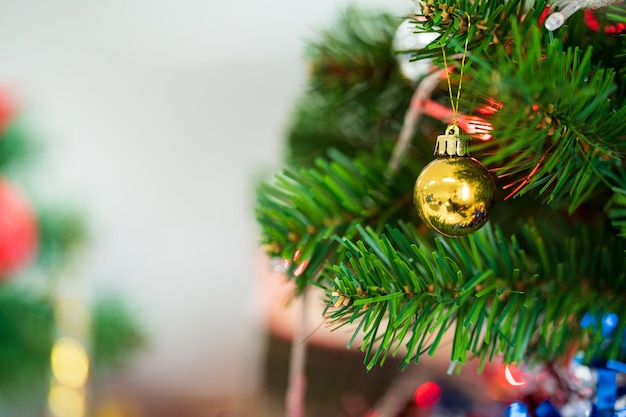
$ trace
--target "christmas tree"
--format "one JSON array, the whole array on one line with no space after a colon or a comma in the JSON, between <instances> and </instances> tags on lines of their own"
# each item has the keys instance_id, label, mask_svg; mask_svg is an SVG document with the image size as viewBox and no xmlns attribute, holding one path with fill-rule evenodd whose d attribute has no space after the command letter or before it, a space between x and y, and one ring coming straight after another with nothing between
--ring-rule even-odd
<instances>
[{"instance_id":1,"label":"christmas tree","mask_svg":"<svg viewBox=\"0 0 626 417\"><path fill-rule=\"evenodd\" d=\"M114 295L86 294L72 268L83 247L88 244L88 224L84 215L75 208L38 198L37 190L45 186L41 181L30 178L27 170L42 150L42 142L32 133L27 119L17 107L13 97L3 90L0 94L0 416L80 416L91 415L89 404L93 402L93 389L100 379L122 366L143 343L144 337L137 321L121 298Z\"/></svg>"},{"instance_id":2,"label":"christmas tree","mask_svg":"<svg viewBox=\"0 0 626 417\"><path fill-rule=\"evenodd\" d=\"M621 410L619 375L625 371L626 209L626 13L612 1L527 2L518 0L426 0L404 16L352 9L306 46L310 72L306 90L298 100L287 132L283 170L259 184L255 209L265 252L285 265L287 278L295 282L297 296L314 287L323 290L326 322L337 328L349 328L363 353L365 369L382 366L393 356L404 370L439 350L445 334L452 338L449 373L457 373L470 361L476 361L479 376L493 362L524 369L536 377L549 375L558 388L551 391L545 379L508 408L510 415L610 415ZM574 375L573 365L591 370L593 384ZM574 399L585 401L584 411L572 411Z\"/></svg>"}]
</instances>

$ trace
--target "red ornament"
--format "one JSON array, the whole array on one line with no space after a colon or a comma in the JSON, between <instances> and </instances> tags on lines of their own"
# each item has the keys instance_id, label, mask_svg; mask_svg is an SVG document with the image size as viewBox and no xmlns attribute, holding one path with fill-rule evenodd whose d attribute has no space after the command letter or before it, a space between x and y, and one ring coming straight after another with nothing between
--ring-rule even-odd
<instances>
[{"instance_id":1,"label":"red ornament","mask_svg":"<svg viewBox=\"0 0 626 417\"><path fill-rule=\"evenodd\" d=\"M30 207L17 188L6 180L0 178L0 279L5 278L14 273L32 259L37 245L37 227L34 214Z\"/></svg>"},{"instance_id":2,"label":"red ornament","mask_svg":"<svg viewBox=\"0 0 626 417\"><path fill-rule=\"evenodd\" d=\"M429 381L421 385L416 389L414 394L415 402L418 407L426 408L435 405L439 399L441 395L442 391L439 385L433 382Z\"/></svg>"}]
</instances>

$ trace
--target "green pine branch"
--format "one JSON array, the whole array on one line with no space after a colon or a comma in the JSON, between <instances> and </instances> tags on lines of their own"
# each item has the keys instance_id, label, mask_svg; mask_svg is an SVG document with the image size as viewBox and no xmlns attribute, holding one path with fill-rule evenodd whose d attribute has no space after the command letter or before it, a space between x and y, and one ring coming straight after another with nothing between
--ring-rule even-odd
<instances>
[{"instance_id":1,"label":"green pine branch","mask_svg":"<svg viewBox=\"0 0 626 417\"><path fill-rule=\"evenodd\" d=\"M334 148L349 156L353 156L357 153L375 149L382 142L393 141L400 128L413 91L412 87L399 73L391 45L399 19L386 13L361 11L350 7L340 16L332 30L321 33L319 39L307 43L306 56L310 70L306 90L298 99L287 134L287 162L302 166L311 166L317 157L324 156L329 148Z\"/></svg>"},{"instance_id":2,"label":"green pine branch","mask_svg":"<svg viewBox=\"0 0 626 417\"><path fill-rule=\"evenodd\" d=\"M3 401L15 395L27 395L28 398L33 399L33 387L48 387L50 371L50 353L58 331L54 318L55 301L19 282L7 282L0 285L0 364L0 397ZM123 364L145 344L145 334L137 320L119 298L109 296L98 298L93 306L90 306L91 324L89 337L91 357L93 361L93 373L101 373Z\"/></svg>"},{"instance_id":3,"label":"green pine branch","mask_svg":"<svg viewBox=\"0 0 626 417\"><path fill-rule=\"evenodd\" d=\"M37 252L37 260L40 267L47 269L57 268L68 262L75 251L85 243L86 235L86 226L82 215L73 212L67 209L58 209L45 206L38 207L37 217L37 221L39 236Z\"/></svg>"},{"instance_id":4,"label":"green pine branch","mask_svg":"<svg viewBox=\"0 0 626 417\"><path fill-rule=\"evenodd\" d=\"M384 176L389 150L383 150L352 159L335 150L329 150L329 158L317 158L313 168L286 168L271 180L260 184L258 188L255 215L261 227L262 243L269 255L279 257L291 262L290 275L295 276L299 289L318 279L322 269L341 260L342 255L334 236L353 236L357 233L356 224L367 224L381 231L385 223L397 218L415 216L411 200L412 183L418 174L407 172L399 178L410 179L410 183L395 180L391 181Z\"/></svg>"},{"instance_id":5,"label":"green pine branch","mask_svg":"<svg viewBox=\"0 0 626 417\"><path fill-rule=\"evenodd\" d=\"M449 56L455 53L463 53L467 37L469 37L468 49L476 56L486 52L495 45L506 45L516 35L512 33L514 25L519 25L524 32L537 24L548 1L542 0L536 1L532 7L527 9L526 2L519 0L500 0L476 2L472 2L465 0L428 0L419 2L422 8L422 13L414 17L421 22L416 31L437 32L443 34L431 43L423 50L413 52L416 58L432 58L442 65L441 46L445 48Z\"/></svg>"},{"instance_id":6,"label":"green pine branch","mask_svg":"<svg viewBox=\"0 0 626 417\"><path fill-rule=\"evenodd\" d=\"M612 188L612 195L603 208L604 212L614 228L615 228L619 236L626 237L626 171L623 169L616 169L608 172L607 176L611 178L611 183L615 184Z\"/></svg>"},{"instance_id":7,"label":"green pine branch","mask_svg":"<svg viewBox=\"0 0 626 417\"><path fill-rule=\"evenodd\" d=\"M614 194L608 204L606 209L608 217L611 219L612 224L618 231L620 237L626 237L626 189L613 187Z\"/></svg>"},{"instance_id":8,"label":"green pine branch","mask_svg":"<svg viewBox=\"0 0 626 417\"><path fill-rule=\"evenodd\" d=\"M507 179L511 196L519 196L536 188L547 202L562 205L566 200L571 213L586 201L596 197L599 185L611 186L603 172L624 154L624 133L626 129L626 108L621 91L624 87L615 75L624 68L625 51L623 37L605 40L619 49L607 48L600 54L595 52L592 42L605 34L595 33L584 26L580 18L571 20L577 29L573 35L567 35L564 41L542 28L539 20L546 3L536 3L532 9L524 10L523 2L510 1L478 2L471 5L464 1L440 2L431 0L422 4L427 21L418 25L416 30L441 32L442 36L420 51L413 51L416 59L431 58L442 66L442 46L448 55L464 53L465 40L469 37L469 60L465 70L468 80L464 85L462 109L471 114L478 106L495 100L501 105L499 111L491 118L493 139L489 143L474 147L475 151L492 153L483 162L492 167L498 175Z\"/></svg>"},{"instance_id":9,"label":"green pine branch","mask_svg":"<svg viewBox=\"0 0 626 417\"><path fill-rule=\"evenodd\" d=\"M594 196L601 184L610 185L604 172L622 158L626 149L623 141L626 130L626 106L616 98L615 70L593 63L591 47L584 52L577 48L564 49L561 42L552 39L545 45L545 37L539 29L532 29L525 34L514 28L517 42L509 48L504 46L494 48L488 59L477 58L470 70L472 81L470 89L483 92L482 99L493 98L503 105L493 116L493 140L476 148L489 149L493 153L482 161L494 167L497 175L507 178L513 195L521 195L534 188L544 195L547 202L568 200L570 213Z\"/></svg>"},{"instance_id":10,"label":"green pine branch","mask_svg":"<svg viewBox=\"0 0 626 417\"><path fill-rule=\"evenodd\" d=\"M325 281L332 320L339 325L354 324L356 328L353 340L360 331L363 335L362 349L366 352L365 362L368 369L399 353L403 356L403 365L418 361L422 354L435 352L445 332L452 329L453 341L451 361L462 364L473 354L483 362L501 354L506 363L527 361L563 359L576 348L584 348L588 359L619 358L623 330L618 329L608 347L606 339L597 328L582 329L579 323L585 314L599 315L611 312L618 314L622 328L626 315L622 307L626 276L623 241L599 233L597 226L576 225L567 229L568 235L554 233L553 225L530 221L520 227L519 234L506 237L498 227L487 226L464 239L437 239L433 242L418 233L409 224L401 224L400 228L390 228L383 234L359 226L360 240L340 239L347 253L347 261L334 267L336 277Z\"/></svg>"},{"instance_id":11,"label":"green pine branch","mask_svg":"<svg viewBox=\"0 0 626 417\"><path fill-rule=\"evenodd\" d=\"M255 212L267 254L290 262L289 277L294 278L300 290L310 283L325 288L332 320L338 326L355 326L353 341L362 333L367 369L393 355L402 355L405 366L425 353L434 354L448 330L453 335L452 362L464 363L474 354L483 362L501 354L507 362L563 359L575 349L584 349L588 359L620 357L625 319L620 296L626 288L624 268L624 242L614 230L626 235L626 182L623 177L624 133L626 129L622 77L623 47L608 52L592 45L602 35L585 28L579 13L567 22L581 29L569 35L567 25L551 34L538 23L546 2L537 2L527 11L521 1L439 2L433 0L423 5L429 20L420 26L444 34L422 51L414 51L416 59L429 58L441 65L441 41L453 66L469 35L470 42L460 111L470 114L485 103L502 104L489 119L494 128L490 142L472 147L472 153L498 174L507 194L518 198L497 203L491 225L463 239L433 239L416 217L410 195L419 170L430 160L433 141L442 130L442 122L423 117L401 171L392 180L385 176L392 143L397 138L413 87L400 78L385 48L391 50L392 28L387 16L378 27L371 16L360 23L361 13L353 15L313 49L312 80L299 103L288 137L289 163L285 170L258 188ZM582 315L600 316L608 312L619 314L619 327L608 341L597 328L580 328ZM435 101L448 94L442 83L432 96ZM621 46L625 37L606 39L607 44ZM511 219L542 218L521 225ZM454 86L458 85L458 71L452 73ZM551 204L536 204L542 198Z\"/></svg>"},{"instance_id":12,"label":"green pine branch","mask_svg":"<svg viewBox=\"0 0 626 417\"><path fill-rule=\"evenodd\" d=\"M142 328L142 324L135 313L129 307L127 302L114 295L100 296L91 308L92 319L91 332L92 359L94 364L94 372L116 370L129 363L130 359L141 349L147 345L147 335Z\"/></svg>"},{"instance_id":13,"label":"green pine branch","mask_svg":"<svg viewBox=\"0 0 626 417\"><path fill-rule=\"evenodd\" d=\"M31 162L40 149L35 143L26 139L27 134L24 121L18 118L7 125L6 130L0 132L0 172L4 175L12 173L17 170L18 165L22 170L25 164Z\"/></svg>"}]
</instances>

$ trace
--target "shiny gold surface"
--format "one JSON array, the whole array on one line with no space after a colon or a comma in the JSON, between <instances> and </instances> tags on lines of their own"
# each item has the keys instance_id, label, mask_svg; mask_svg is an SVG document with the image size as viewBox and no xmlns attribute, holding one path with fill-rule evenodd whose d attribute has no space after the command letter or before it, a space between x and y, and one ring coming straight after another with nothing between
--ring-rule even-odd
<instances>
[{"instance_id":1,"label":"shiny gold surface","mask_svg":"<svg viewBox=\"0 0 626 417\"><path fill-rule=\"evenodd\" d=\"M484 165L474 158L467 156L454 156L452 157L440 157L434 160L424 168L417 179L414 189L414 201L418 214L428 225L443 235L451 237L461 237L476 231L485 224L493 210L495 202L495 183L492 176Z\"/></svg>"}]
</instances>

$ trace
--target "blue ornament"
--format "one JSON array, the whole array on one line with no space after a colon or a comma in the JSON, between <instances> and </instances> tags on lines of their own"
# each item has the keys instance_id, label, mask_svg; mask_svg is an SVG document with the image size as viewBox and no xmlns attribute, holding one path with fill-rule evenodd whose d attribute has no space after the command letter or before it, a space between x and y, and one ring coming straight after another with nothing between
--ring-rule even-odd
<instances>
[{"instance_id":1,"label":"blue ornament","mask_svg":"<svg viewBox=\"0 0 626 417\"><path fill-rule=\"evenodd\" d=\"M506 412L506 417L530 417L528 410L528 406L524 403L514 402L507 407Z\"/></svg>"}]
</instances>

